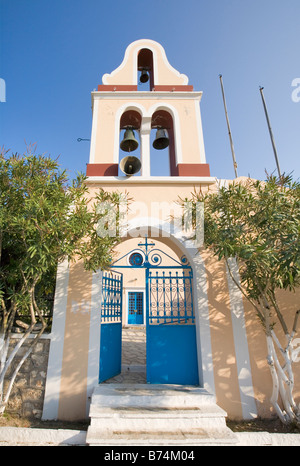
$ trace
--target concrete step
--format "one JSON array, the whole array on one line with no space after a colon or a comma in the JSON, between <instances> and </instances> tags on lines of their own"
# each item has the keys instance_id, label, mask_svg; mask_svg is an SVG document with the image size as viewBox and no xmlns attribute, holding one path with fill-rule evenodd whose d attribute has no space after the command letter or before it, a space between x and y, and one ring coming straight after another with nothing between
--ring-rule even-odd
<instances>
[{"instance_id":1,"label":"concrete step","mask_svg":"<svg viewBox=\"0 0 300 466\"><path fill-rule=\"evenodd\" d=\"M180 432L185 435L190 435L191 432L210 429L221 430L226 428L226 425L219 420L210 419L186 418L178 419L174 418L170 419L155 418L157 419L142 418L138 419L129 418L118 419L114 418L110 420L103 420L96 422L92 421L90 425L91 428L102 432L103 436L115 435L116 433L127 432L131 432L137 434L143 432L148 435L156 435L157 431L166 433L170 432L170 429L175 432Z\"/></svg>"},{"instance_id":2,"label":"concrete step","mask_svg":"<svg viewBox=\"0 0 300 466\"><path fill-rule=\"evenodd\" d=\"M172 445L177 446L188 446L209 445L213 446L218 445L235 445L237 442L237 438L233 432L222 430L218 431L215 429L198 429L189 434L185 433L172 431L167 432L158 430L150 436L148 432L140 432L138 433L130 431L119 432L115 432L113 436L110 435L106 436L101 432L94 430L88 431L86 441L91 446L111 446L115 445L122 446L149 446L153 445L158 446Z\"/></svg>"},{"instance_id":3,"label":"concrete step","mask_svg":"<svg viewBox=\"0 0 300 466\"><path fill-rule=\"evenodd\" d=\"M226 412L216 405L215 397L202 388L191 386L169 385L129 384L102 384L95 388L91 401L90 414L91 421L87 434L87 442L91 445L184 445L211 444L231 444L236 442L236 436L227 428L225 420Z\"/></svg>"},{"instance_id":4,"label":"concrete step","mask_svg":"<svg viewBox=\"0 0 300 466\"><path fill-rule=\"evenodd\" d=\"M96 406L124 408L129 407L149 408L152 407L185 409L189 407L199 407L210 404L215 404L215 399L213 395L208 393L205 389L193 386L188 386L160 384L153 385L147 384L100 384L95 389L92 396L91 404Z\"/></svg>"},{"instance_id":5,"label":"concrete step","mask_svg":"<svg viewBox=\"0 0 300 466\"><path fill-rule=\"evenodd\" d=\"M117 418L135 419L148 417L149 418L172 419L185 418L193 418L196 416L199 418L224 418L224 411L220 409L217 405L209 405L193 408L194 407L180 408L175 408L169 407L165 408L159 407L151 407L147 408L131 407L122 408L114 407L104 407L96 405L91 405L90 412L90 416L92 419Z\"/></svg>"}]
</instances>

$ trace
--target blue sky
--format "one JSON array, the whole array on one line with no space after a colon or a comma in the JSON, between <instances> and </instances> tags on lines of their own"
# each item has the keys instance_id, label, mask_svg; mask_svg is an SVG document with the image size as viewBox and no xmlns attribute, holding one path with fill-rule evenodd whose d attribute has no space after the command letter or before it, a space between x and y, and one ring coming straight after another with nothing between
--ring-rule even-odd
<instances>
[{"instance_id":1,"label":"blue sky","mask_svg":"<svg viewBox=\"0 0 300 466\"><path fill-rule=\"evenodd\" d=\"M270 173L277 170L258 86L263 87L282 172L293 173L294 178L300 178L300 66L299 51L300 29L300 0L133 0L129 2L100 0L0 0L0 78L6 82L6 102L0 102L0 145L15 152L23 153L26 149L25 143L37 143L37 153L45 153L58 158L62 168L68 169L71 178L78 171L85 171L89 156L89 142L77 143L77 137L90 138L92 117L90 92L101 83L102 75L115 69L122 61L126 47L135 40L145 38L160 42L165 49L170 64L188 77L195 90L203 91L201 110L207 161L210 165L211 175L220 178L234 178L234 173L219 78L222 73L239 174L265 180L265 169Z\"/></svg>"}]
</instances>

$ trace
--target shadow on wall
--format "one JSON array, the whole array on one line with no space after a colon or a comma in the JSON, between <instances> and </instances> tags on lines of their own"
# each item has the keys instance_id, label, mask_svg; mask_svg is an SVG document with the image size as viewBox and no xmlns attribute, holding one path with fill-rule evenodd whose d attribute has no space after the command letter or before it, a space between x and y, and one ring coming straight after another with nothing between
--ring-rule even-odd
<instances>
[{"instance_id":1,"label":"shadow on wall","mask_svg":"<svg viewBox=\"0 0 300 466\"><path fill-rule=\"evenodd\" d=\"M239 391L235 349L233 335L228 288L225 265L223 261L221 262L208 251L204 251L202 255L205 262L207 278L207 293L208 297L213 361L215 386L217 402L227 413L233 413L235 417L242 418L241 403Z\"/></svg>"},{"instance_id":2,"label":"shadow on wall","mask_svg":"<svg viewBox=\"0 0 300 466\"><path fill-rule=\"evenodd\" d=\"M86 418L86 399L89 346L90 321L91 307L92 273L84 270L82 262L72 263L70 268L66 318L63 353L63 361L61 371L60 400L58 414L58 418L62 420L81 420Z\"/></svg>"}]
</instances>

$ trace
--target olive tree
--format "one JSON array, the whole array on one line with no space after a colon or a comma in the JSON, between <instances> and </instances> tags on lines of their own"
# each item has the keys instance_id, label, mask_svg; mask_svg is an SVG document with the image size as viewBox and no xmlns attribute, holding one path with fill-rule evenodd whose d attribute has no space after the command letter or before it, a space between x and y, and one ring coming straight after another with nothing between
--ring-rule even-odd
<instances>
[{"instance_id":1,"label":"olive tree","mask_svg":"<svg viewBox=\"0 0 300 466\"><path fill-rule=\"evenodd\" d=\"M224 187L219 187L217 191L204 194L197 192L191 193L191 199L179 201L185 206L188 200L191 206L193 226L197 228L195 212L199 203L204 203L204 245L211 250L221 260L225 260L230 276L251 305L262 325L267 339L267 360L271 373L273 384L271 402L283 423L300 422L300 410L293 397L294 381L293 362L298 359L298 349L294 349L299 311L289 309L284 311L279 305L278 294L279 290L288 290L293 293L300 283L300 184L288 177L277 179L271 175L265 182L248 179L243 182L236 181ZM232 260L238 265L240 280L236 281L232 266ZM287 322L292 322L289 327Z\"/></svg>"},{"instance_id":2,"label":"olive tree","mask_svg":"<svg viewBox=\"0 0 300 466\"><path fill-rule=\"evenodd\" d=\"M98 235L97 228L100 220L104 218L106 212L97 207L107 202L116 213L115 218L117 222L121 195L115 192L107 193L101 189L91 199L88 193L84 175L80 174L69 183L66 171L61 171L57 162L49 157L35 155L30 152L21 156L1 152L0 157L0 343L0 413L4 412L18 371L31 352L48 325L47 315L49 311L45 297L55 282L55 274L58 263L66 259L73 260L82 260L86 269L91 270L107 268L112 260L113 249L119 240L118 234L110 235ZM15 366L8 385L4 393L4 378L26 340L27 350ZM21 329L21 334L12 350L8 350L12 332L17 328Z\"/></svg>"}]
</instances>

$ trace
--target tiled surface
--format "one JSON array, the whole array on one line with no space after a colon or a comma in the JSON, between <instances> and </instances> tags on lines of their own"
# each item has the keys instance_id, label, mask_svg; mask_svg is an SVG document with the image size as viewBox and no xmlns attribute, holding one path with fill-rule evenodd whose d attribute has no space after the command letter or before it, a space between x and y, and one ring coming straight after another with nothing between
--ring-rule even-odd
<instances>
[{"instance_id":1,"label":"tiled surface","mask_svg":"<svg viewBox=\"0 0 300 466\"><path fill-rule=\"evenodd\" d=\"M146 328L133 327L129 328L122 328L122 365L146 365Z\"/></svg>"},{"instance_id":2,"label":"tiled surface","mask_svg":"<svg viewBox=\"0 0 300 466\"><path fill-rule=\"evenodd\" d=\"M105 383L146 383L146 329L143 327L122 328L122 373L106 381Z\"/></svg>"}]
</instances>

